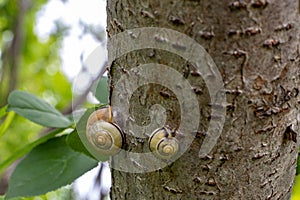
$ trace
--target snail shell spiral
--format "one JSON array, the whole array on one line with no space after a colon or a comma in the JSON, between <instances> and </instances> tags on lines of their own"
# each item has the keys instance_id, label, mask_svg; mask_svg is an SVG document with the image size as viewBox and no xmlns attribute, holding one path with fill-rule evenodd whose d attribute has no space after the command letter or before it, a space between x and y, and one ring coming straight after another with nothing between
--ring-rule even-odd
<instances>
[{"instance_id":1,"label":"snail shell spiral","mask_svg":"<svg viewBox=\"0 0 300 200\"><path fill-rule=\"evenodd\" d=\"M121 149L123 145L124 141L124 134L119 126L113 123L111 111L111 107L109 106L95 111L91 114L88 120L86 130L86 135L89 142L101 155L105 155L110 156L117 154Z\"/></svg>"},{"instance_id":2,"label":"snail shell spiral","mask_svg":"<svg viewBox=\"0 0 300 200\"><path fill-rule=\"evenodd\" d=\"M179 151L179 141L174 137L172 135L169 130L168 130L165 128L161 128L154 131L149 139L149 147L152 153L156 156L163 159L170 159L177 155Z\"/></svg>"}]
</instances>

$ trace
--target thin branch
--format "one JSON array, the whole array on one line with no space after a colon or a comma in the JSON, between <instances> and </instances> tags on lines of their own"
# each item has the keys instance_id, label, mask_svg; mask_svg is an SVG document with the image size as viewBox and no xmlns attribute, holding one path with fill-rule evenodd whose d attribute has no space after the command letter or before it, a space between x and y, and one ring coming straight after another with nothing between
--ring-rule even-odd
<instances>
[{"instance_id":1,"label":"thin branch","mask_svg":"<svg viewBox=\"0 0 300 200\"><path fill-rule=\"evenodd\" d=\"M103 67L104 70L102 71L92 80L90 85L89 86L82 95L81 95L76 99L69 105L66 108L62 109L62 112L64 115L71 114L73 110L73 108L75 108L80 105L85 101L87 96L96 82L101 78L103 74L106 70L106 69L107 68ZM107 64L107 62L105 62L103 66L106 66Z\"/></svg>"}]
</instances>

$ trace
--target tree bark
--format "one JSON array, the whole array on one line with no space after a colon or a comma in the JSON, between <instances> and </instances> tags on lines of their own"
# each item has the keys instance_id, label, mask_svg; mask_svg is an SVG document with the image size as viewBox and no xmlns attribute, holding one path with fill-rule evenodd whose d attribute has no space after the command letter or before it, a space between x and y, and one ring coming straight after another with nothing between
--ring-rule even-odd
<instances>
[{"instance_id":1,"label":"tree bark","mask_svg":"<svg viewBox=\"0 0 300 200\"><path fill-rule=\"evenodd\" d=\"M189 36L203 46L213 59L222 76L226 93L226 119L221 136L210 154L200 159L198 155L212 116L209 94L202 77L194 73L190 63L167 52L155 49L148 49L131 52L115 61L110 67L110 90L111 94L118 79L134 66L146 63L163 63L177 70L190 82L197 96L201 111L198 132L188 151L172 164L162 169L147 173L128 173L112 169L113 182L111 199L290 199L294 179L299 143L298 135L300 116L299 112L300 44L300 18L297 1L263 0L244 1L220 0L159 0L108 0L107 5L108 18L107 22L108 40L113 36L125 30L143 27L156 27L173 29ZM139 124L149 124L148 108L160 102L166 109L167 117L166 124L173 127L180 123L180 112L176 98L172 98L172 92L159 85L152 84L140 88L135 92L130 101L131 116ZM125 150L141 152L148 148L147 141L130 136L127 131Z\"/></svg>"}]
</instances>

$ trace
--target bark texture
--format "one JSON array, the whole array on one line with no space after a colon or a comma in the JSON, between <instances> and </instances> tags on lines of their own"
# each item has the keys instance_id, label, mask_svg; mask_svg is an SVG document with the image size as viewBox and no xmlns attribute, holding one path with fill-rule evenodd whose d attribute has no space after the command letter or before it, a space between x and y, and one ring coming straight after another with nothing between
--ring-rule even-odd
<instances>
[{"instance_id":1,"label":"bark texture","mask_svg":"<svg viewBox=\"0 0 300 200\"><path fill-rule=\"evenodd\" d=\"M180 72L189 81L197 95L201 112L201 118L196 138L187 152L171 165L158 171L142 174L133 174L112 170L113 182L111 199L274 199L289 199L294 180L299 142L298 136L300 116L299 84L300 76L300 17L298 9L298 2L294 0L252 0L239 1L225 0L108 0L107 4L108 18L108 39L113 35L128 29L143 27L161 27L173 29L183 33L193 38L206 49L213 59L222 75L226 90L227 106L226 122L222 134L210 155L202 159L197 156L210 120L210 101L207 89L202 78L193 72L192 66L186 61L167 52L149 49L129 53L116 61L110 66L111 90L115 89L113 84L131 67L150 62L167 64ZM149 120L148 110L151 105L159 103L166 107L167 115L167 124L174 127L179 121L180 114L176 98L172 98L172 92L158 85L149 85L139 89L133 96L130 105L132 117L140 124L146 124ZM147 150L147 141L128 136L126 140L126 150L141 152Z\"/></svg>"}]
</instances>

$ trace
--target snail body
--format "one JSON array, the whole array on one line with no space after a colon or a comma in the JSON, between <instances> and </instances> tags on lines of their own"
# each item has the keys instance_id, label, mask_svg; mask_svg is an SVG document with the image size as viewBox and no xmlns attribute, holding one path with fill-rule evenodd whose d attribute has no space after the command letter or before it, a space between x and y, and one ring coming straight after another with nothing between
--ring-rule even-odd
<instances>
[{"instance_id":1,"label":"snail body","mask_svg":"<svg viewBox=\"0 0 300 200\"><path fill-rule=\"evenodd\" d=\"M117 154L121 149L124 143L125 137L124 139L124 134L121 129L118 125L114 123L112 115L111 106L106 106L108 107L103 107L93 112L89 117L87 122L86 131L86 135L89 142L99 154L104 155L111 156Z\"/></svg>"}]
</instances>

